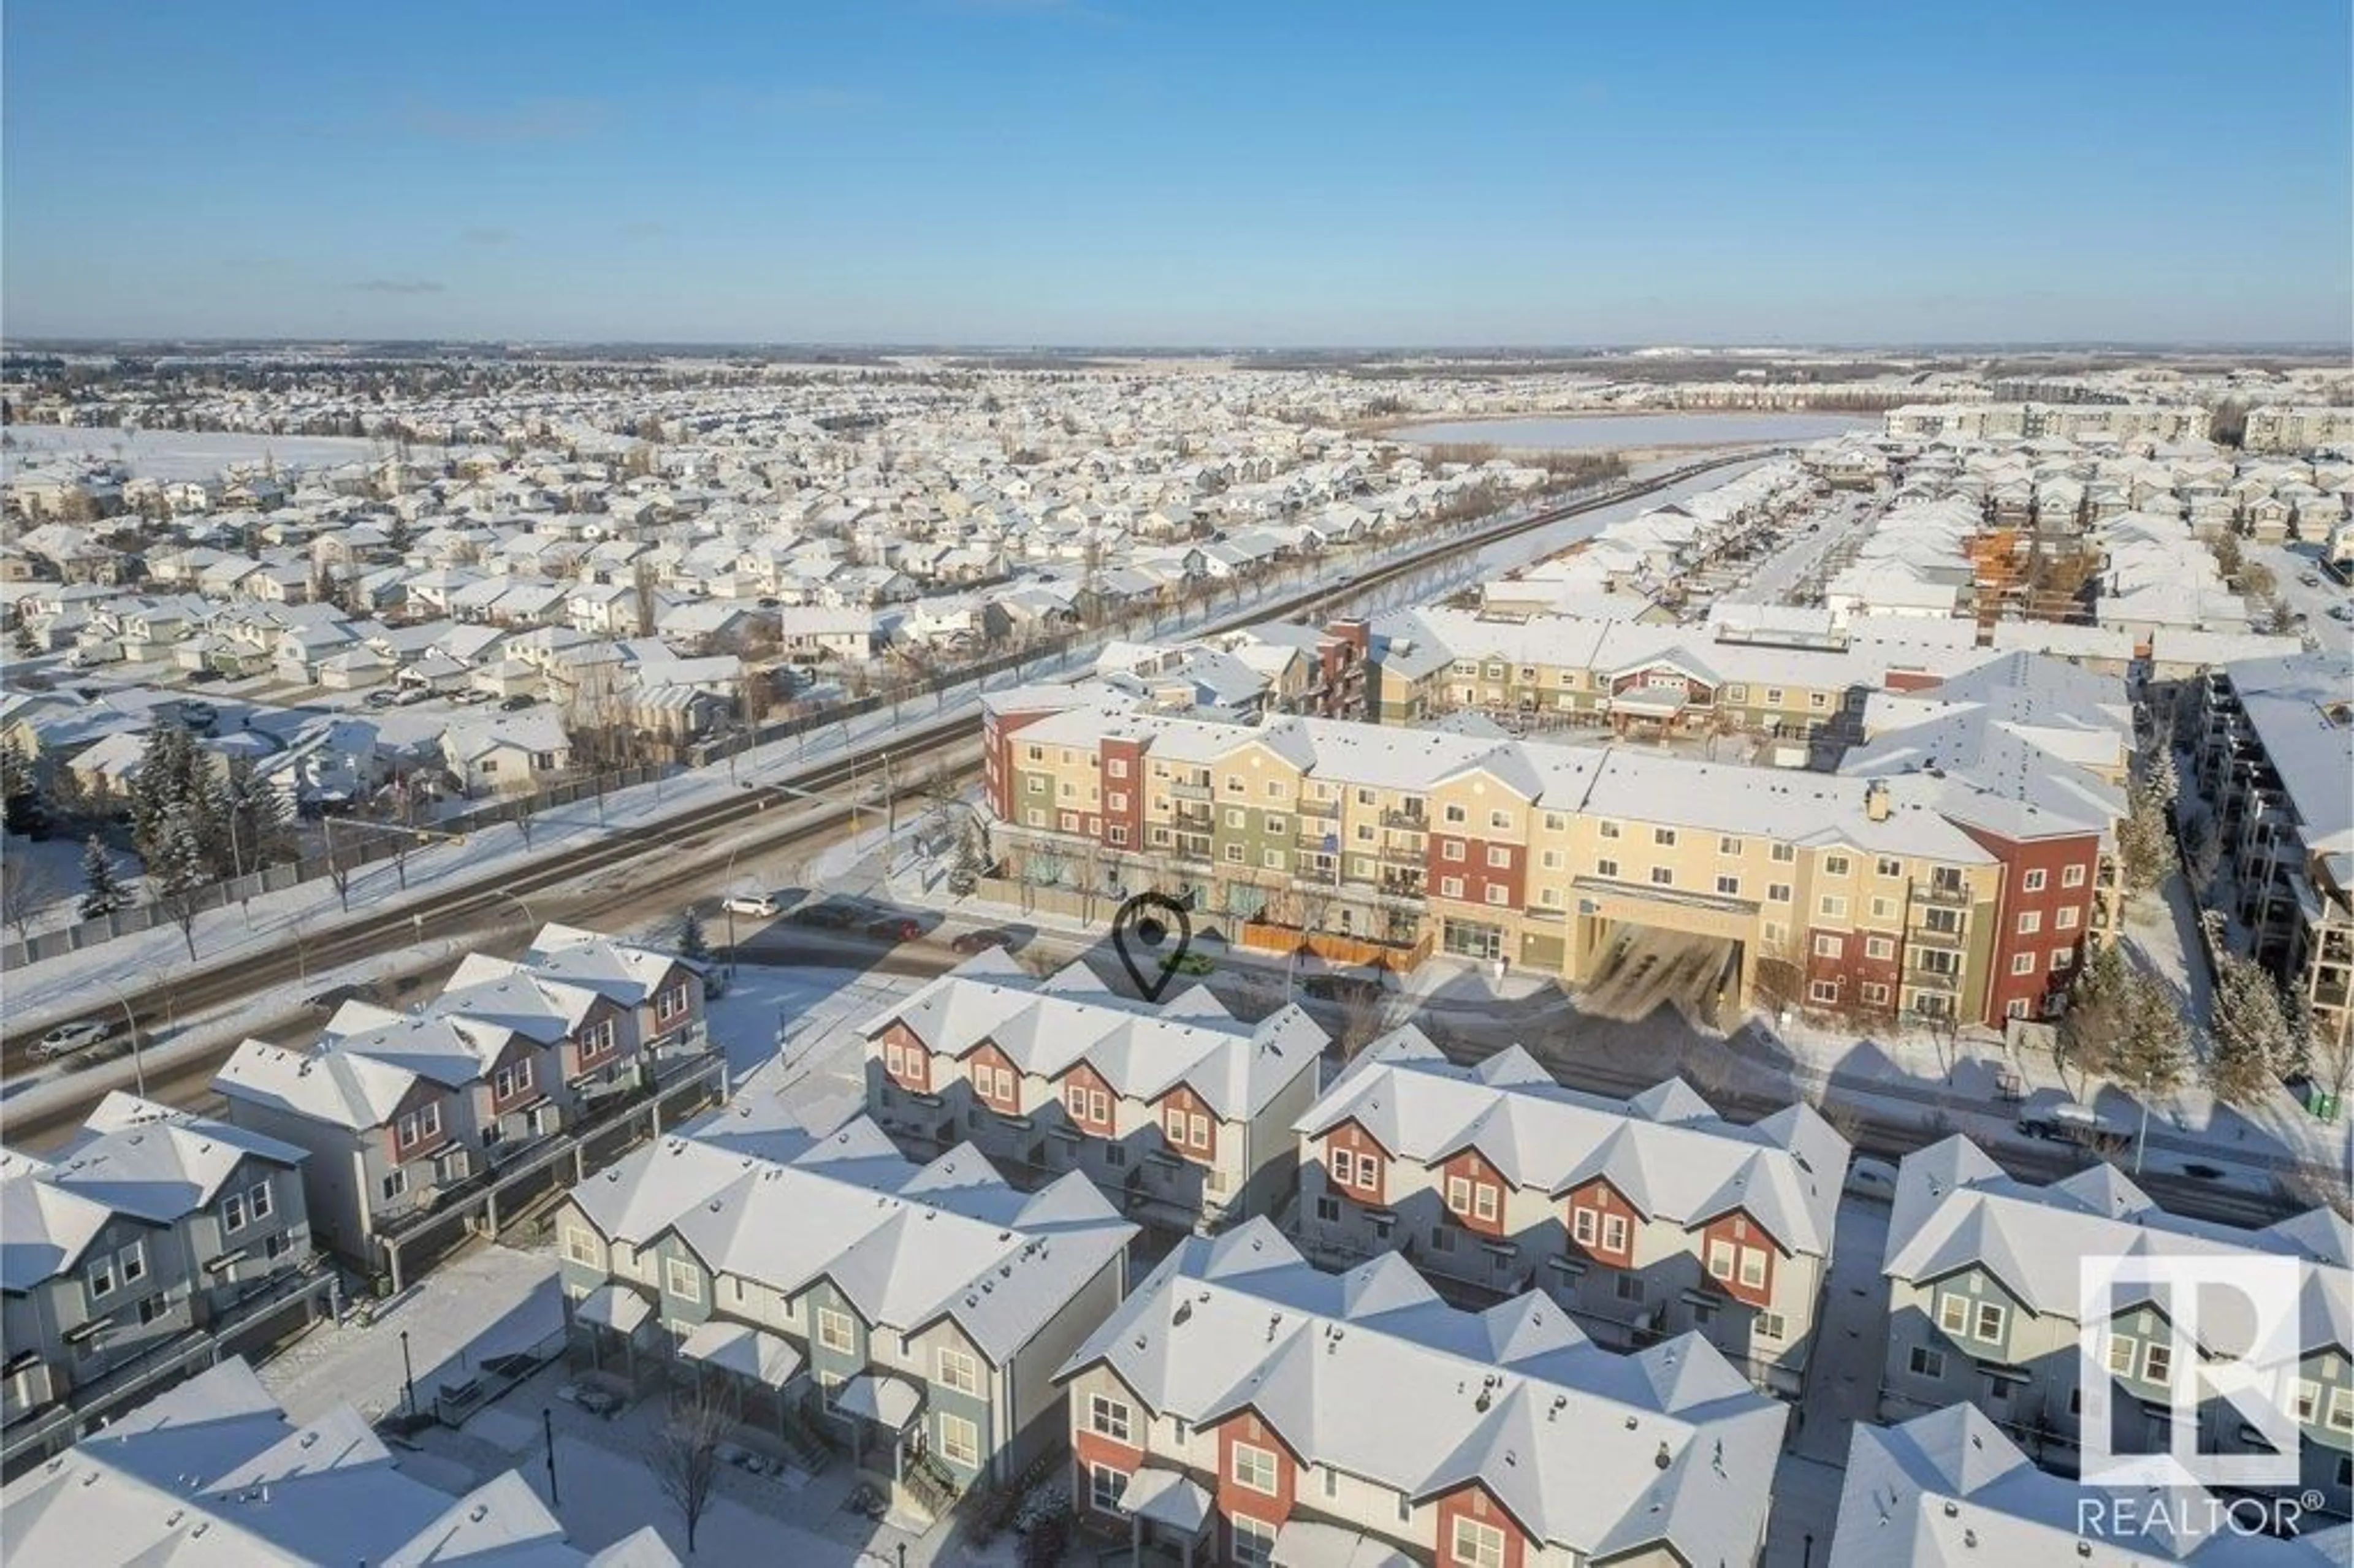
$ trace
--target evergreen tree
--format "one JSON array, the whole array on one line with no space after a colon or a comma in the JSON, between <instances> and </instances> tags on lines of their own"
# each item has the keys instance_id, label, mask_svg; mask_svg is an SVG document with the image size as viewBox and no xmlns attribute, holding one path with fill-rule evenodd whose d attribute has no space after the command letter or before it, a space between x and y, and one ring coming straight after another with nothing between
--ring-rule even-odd
<instances>
[{"instance_id":1,"label":"evergreen tree","mask_svg":"<svg viewBox=\"0 0 2354 1568\"><path fill-rule=\"evenodd\" d=\"M126 906L130 897L115 874L111 858L99 836L93 835L87 841L82 861L85 891L80 906L80 915L86 919L101 917Z\"/></svg>"},{"instance_id":2,"label":"evergreen tree","mask_svg":"<svg viewBox=\"0 0 2354 1568\"><path fill-rule=\"evenodd\" d=\"M198 911L196 895L214 879L205 858L202 828L193 809L184 804L172 808L161 821L156 837L156 853L146 862L155 901L182 930L191 961L197 957L192 928Z\"/></svg>"},{"instance_id":3,"label":"evergreen tree","mask_svg":"<svg viewBox=\"0 0 2354 1568\"><path fill-rule=\"evenodd\" d=\"M2211 1010L2213 1047L2208 1065L2208 1076L2216 1097L2230 1105L2247 1105L2270 1090L2280 1079L2294 1054L2289 1023L2277 987L2261 967L2244 956L2227 952L2220 961Z\"/></svg>"},{"instance_id":4,"label":"evergreen tree","mask_svg":"<svg viewBox=\"0 0 2354 1568\"><path fill-rule=\"evenodd\" d=\"M709 948L699 916L690 908L684 916L678 939L678 952L681 957L692 961L700 962L707 959Z\"/></svg>"},{"instance_id":5,"label":"evergreen tree","mask_svg":"<svg viewBox=\"0 0 2354 1568\"><path fill-rule=\"evenodd\" d=\"M2128 814L2118 829L2120 857L2127 891L2137 893L2147 891L2159 884L2169 867L2171 857L2166 803L2147 782L2133 792Z\"/></svg>"},{"instance_id":6,"label":"evergreen tree","mask_svg":"<svg viewBox=\"0 0 2354 1568\"><path fill-rule=\"evenodd\" d=\"M2179 778L2174 755L2170 746L2162 736L2154 751L2147 771L2145 789L2150 796L2162 805L2171 807L2179 795Z\"/></svg>"},{"instance_id":7,"label":"evergreen tree","mask_svg":"<svg viewBox=\"0 0 2354 1568\"><path fill-rule=\"evenodd\" d=\"M2108 1075L2118 1082L2148 1095L2164 1094L2178 1087L2189 1077L2192 1063L2188 1023L2169 990L2154 977L2128 965L2126 998L2121 1012L2123 1025L2113 1053Z\"/></svg>"},{"instance_id":8,"label":"evergreen tree","mask_svg":"<svg viewBox=\"0 0 2354 1568\"><path fill-rule=\"evenodd\" d=\"M2129 1022L2132 975L2120 947L2113 940L2095 948L2090 960L2079 969L2069 990L2068 1005L2052 1039L2055 1065L2061 1070L2064 1083L2067 1073L2073 1069L2081 1082L2109 1071L2118 1054L2120 1041Z\"/></svg>"}]
</instances>

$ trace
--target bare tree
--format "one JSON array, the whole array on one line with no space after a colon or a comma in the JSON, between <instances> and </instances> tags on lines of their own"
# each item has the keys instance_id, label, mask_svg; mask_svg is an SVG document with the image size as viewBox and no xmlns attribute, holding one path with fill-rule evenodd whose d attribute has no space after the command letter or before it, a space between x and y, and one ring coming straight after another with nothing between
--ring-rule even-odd
<instances>
[{"instance_id":1,"label":"bare tree","mask_svg":"<svg viewBox=\"0 0 2354 1568\"><path fill-rule=\"evenodd\" d=\"M700 1388L691 1396L673 1402L663 1424L649 1444L648 1461L661 1493L677 1510L684 1527L687 1553L695 1553L699 1522L715 1495L722 1461L719 1451L732 1422L724 1404Z\"/></svg>"},{"instance_id":2,"label":"bare tree","mask_svg":"<svg viewBox=\"0 0 2354 1568\"><path fill-rule=\"evenodd\" d=\"M636 631L639 638L649 638L655 634L657 602L655 572L651 563L642 560L636 566L632 583Z\"/></svg>"},{"instance_id":3,"label":"bare tree","mask_svg":"<svg viewBox=\"0 0 2354 1568\"><path fill-rule=\"evenodd\" d=\"M47 862L19 853L0 857L0 919L16 931L19 943L28 940L31 925L42 911L63 897L67 890Z\"/></svg>"}]
</instances>

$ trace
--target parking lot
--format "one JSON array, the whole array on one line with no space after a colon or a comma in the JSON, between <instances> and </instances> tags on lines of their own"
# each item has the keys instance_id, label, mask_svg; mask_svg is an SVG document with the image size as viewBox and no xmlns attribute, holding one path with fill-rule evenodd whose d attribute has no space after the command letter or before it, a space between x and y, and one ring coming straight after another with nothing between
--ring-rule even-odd
<instances>
[{"instance_id":1,"label":"parking lot","mask_svg":"<svg viewBox=\"0 0 2354 1568\"><path fill-rule=\"evenodd\" d=\"M1609 946L1592 982L1575 998L1579 1010L1588 1014L1630 1022L1640 1021L1663 1005L1670 1005L1687 1018L1704 1024L1714 1022L1719 989L1738 959L1738 944L1730 940L1628 924L1615 926Z\"/></svg>"}]
</instances>

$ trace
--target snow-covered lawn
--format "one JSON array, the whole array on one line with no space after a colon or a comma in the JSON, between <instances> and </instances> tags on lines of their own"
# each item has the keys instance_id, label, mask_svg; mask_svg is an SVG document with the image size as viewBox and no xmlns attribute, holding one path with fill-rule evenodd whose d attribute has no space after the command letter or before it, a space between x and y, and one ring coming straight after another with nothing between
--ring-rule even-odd
<instances>
[{"instance_id":1,"label":"snow-covered lawn","mask_svg":"<svg viewBox=\"0 0 2354 1568\"><path fill-rule=\"evenodd\" d=\"M225 469L273 462L281 469L330 465L391 456L392 441L367 438L271 435L267 433L129 430L120 428L16 424L6 426L0 451L0 473L13 473L30 458L58 454L122 461L135 477L168 481L207 480L219 477Z\"/></svg>"},{"instance_id":2,"label":"snow-covered lawn","mask_svg":"<svg viewBox=\"0 0 2354 1568\"><path fill-rule=\"evenodd\" d=\"M399 1406L405 1396L401 1338L406 1332L419 1404L429 1404L443 1381L456 1381L485 1358L540 1345L562 1329L555 1254L492 1245L477 1247L431 1272L399 1298L375 1308L373 1322L364 1325L348 1310L343 1321L320 1327L259 1368L261 1380L296 1422L304 1422L346 1402L372 1418Z\"/></svg>"}]
</instances>

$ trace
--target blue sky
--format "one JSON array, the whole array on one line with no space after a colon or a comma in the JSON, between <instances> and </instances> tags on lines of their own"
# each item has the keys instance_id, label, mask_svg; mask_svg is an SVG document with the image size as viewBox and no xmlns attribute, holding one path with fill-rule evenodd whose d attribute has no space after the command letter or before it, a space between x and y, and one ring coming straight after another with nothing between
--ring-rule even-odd
<instances>
[{"instance_id":1,"label":"blue sky","mask_svg":"<svg viewBox=\"0 0 2354 1568\"><path fill-rule=\"evenodd\" d=\"M1310 4L1308 0L867 0L863 4L279 4L270 0L8 0L0 62L0 323L11 335L134 334L1049 344L1271 344L2085 341L2344 342L2354 305L2354 176L2347 0L2285 0L2239 7L2157 0L1980 1L1966 7L1857 3Z\"/></svg>"}]
</instances>

